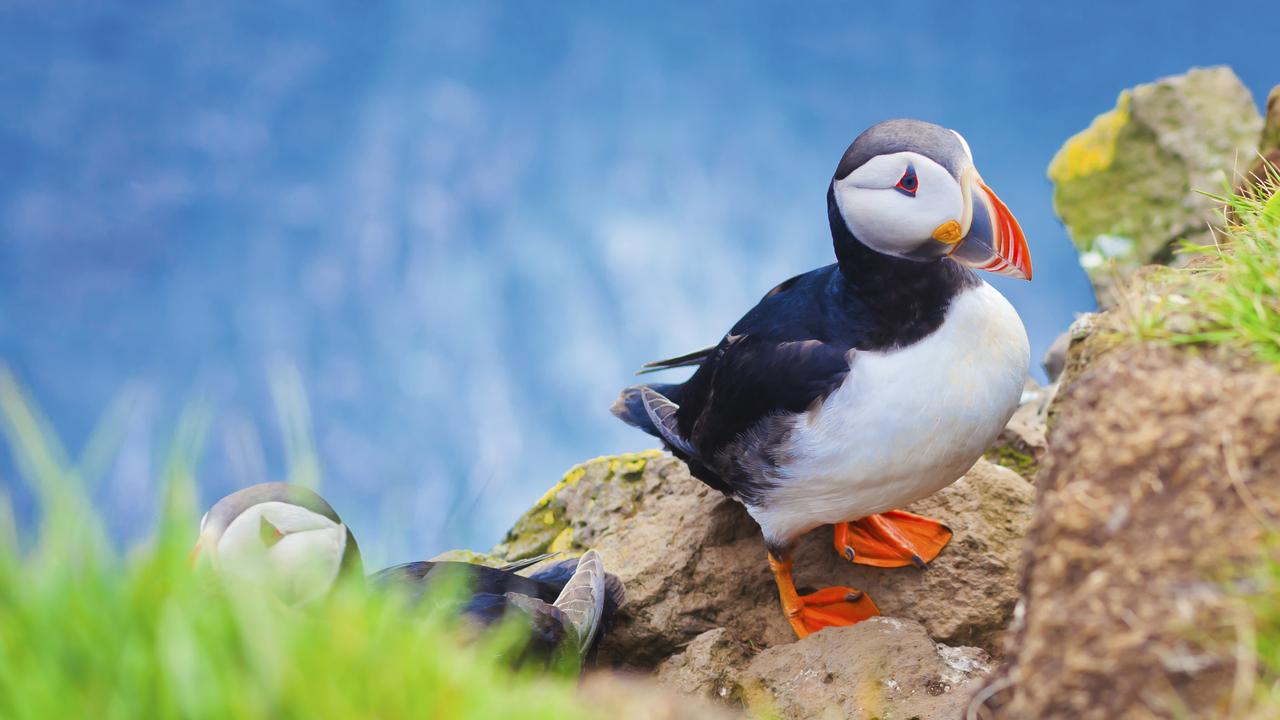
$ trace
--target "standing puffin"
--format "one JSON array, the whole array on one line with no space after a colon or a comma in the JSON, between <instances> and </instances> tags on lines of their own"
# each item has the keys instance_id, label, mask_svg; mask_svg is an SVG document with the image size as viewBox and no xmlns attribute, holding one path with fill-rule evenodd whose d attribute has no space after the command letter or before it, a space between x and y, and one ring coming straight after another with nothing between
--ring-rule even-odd
<instances>
[{"instance_id":1,"label":"standing puffin","mask_svg":"<svg viewBox=\"0 0 1280 720\"><path fill-rule=\"evenodd\" d=\"M961 477L993 442L1016 409L1030 361L1026 330L1009 302L969 268L1030 280L1032 272L1027 243L1015 218L977 173L967 142L953 130L915 119L882 121L861 133L844 153L827 190L828 216L837 262L790 279L773 288L716 345L672 359L646 364L644 372L696 365L697 369L685 383L640 385L623 390L611 411L624 421L657 437L703 482L742 503L761 528L785 615L800 638L826 627L852 624L880 613L867 595L849 587L830 587L802 596L792 581L792 550L799 537L820 525L833 524L835 550L852 562L882 567L920 566L935 557L951 538L951 530L936 521L896 509L938 491Z\"/></svg>"},{"instance_id":2,"label":"standing puffin","mask_svg":"<svg viewBox=\"0 0 1280 720\"><path fill-rule=\"evenodd\" d=\"M263 584L286 605L302 605L327 595L342 579L363 579L363 566L355 538L326 500L305 487L281 483L262 483L235 492L219 500L203 517L193 557L207 556L217 571L228 578ZM489 626L513 611L526 619L531 631L528 648L535 656L547 658L560 647L570 648L585 658L623 599L623 588L616 576L606 573L599 555L590 550L581 557L555 563L527 577L516 573L551 556L529 558L498 568L460 562L412 562L387 568L368 577L370 585L375 589L399 588L411 603L421 601L434 583L463 576L468 589L459 613L482 626Z\"/></svg>"}]
</instances>

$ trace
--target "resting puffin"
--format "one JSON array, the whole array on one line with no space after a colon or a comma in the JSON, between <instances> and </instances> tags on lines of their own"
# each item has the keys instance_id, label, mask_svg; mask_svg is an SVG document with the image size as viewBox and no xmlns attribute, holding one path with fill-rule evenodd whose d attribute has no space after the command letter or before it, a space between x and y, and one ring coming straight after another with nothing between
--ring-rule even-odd
<instances>
[{"instance_id":1,"label":"resting puffin","mask_svg":"<svg viewBox=\"0 0 1280 720\"><path fill-rule=\"evenodd\" d=\"M273 594L288 605L301 605L327 595L340 580L363 577L362 561L355 538L330 505L316 493L304 487L282 483L264 483L239 490L218 501L203 517L193 557L207 555L218 572L236 579L264 582ZM602 626L609 621L624 597L619 579L605 572L599 554L589 551L580 558L559 561L526 578L516 573L551 556L543 555L496 568L460 562L412 562L387 568L368 577L373 588L401 588L412 603L421 600L433 583L463 574L471 591L460 610L463 615L486 627L513 611L526 615L531 629L529 651L544 658L563 645L585 657L593 647Z\"/></svg>"},{"instance_id":2,"label":"resting puffin","mask_svg":"<svg viewBox=\"0 0 1280 720\"><path fill-rule=\"evenodd\" d=\"M969 268L1030 280L1032 271L1026 240L1014 216L977 174L968 144L957 132L924 121L901 119L877 123L858 136L842 156L827 190L828 217L837 262L790 279L773 288L715 346L645 366L643 372L689 366L698 368L685 383L641 385L624 389L611 411L622 420L657 437L705 483L742 503L761 528L784 612L800 638L827 626L848 625L879 613L871 598L850 587L831 587L801 596L792 581L792 549L799 536L826 523L835 526L835 549L852 562L883 567L924 566L948 543L952 531L935 521L897 509L953 483L971 467L1001 431L1017 407L1029 363L1028 339L1019 317L1007 300Z\"/></svg>"}]
</instances>

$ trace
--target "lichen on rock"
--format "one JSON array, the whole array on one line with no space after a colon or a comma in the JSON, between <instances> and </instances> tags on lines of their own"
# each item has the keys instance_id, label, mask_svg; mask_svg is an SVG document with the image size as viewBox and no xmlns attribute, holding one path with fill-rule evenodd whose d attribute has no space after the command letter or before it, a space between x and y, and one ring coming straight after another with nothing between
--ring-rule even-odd
<instances>
[{"instance_id":1,"label":"lichen on rock","mask_svg":"<svg viewBox=\"0 0 1280 720\"><path fill-rule=\"evenodd\" d=\"M988 461L1012 470L1028 481L1034 480L1040 461L1046 450L1046 431L1047 411L1057 386L1042 387L1032 379L1027 379L1020 405L1004 429L984 455Z\"/></svg>"},{"instance_id":2,"label":"lichen on rock","mask_svg":"<svg viewBox=\"0 0 1280 720\"><path fill-rule=\"evenodd\" d=\"M1054 206L1078 249L1102 306L1112 305L1111 285L1145 263L1175 261L1171 248L1182 240L1206 245L1213 239L1207 220L1214 203L1203 192L1221 193L1242 174L1258 146L1262 120L1250 93L1228 67L1201 68L1122 91L1114 109L1099 116L1090 127L1068 140L1050 164L1048 174L1054 185Z\"/></svg>"},{"instance_id":3,"label":"lichen on rock","mask_svg":"<svg viewBox=\"0 0 1280 720\"><path fill-rule=\"evenodd\" d=\"M512 561L545 553L588 549L583 540L575 535L574 523L595 504L623 511L637 501L635 482L639 480L648 462L662 456L657 450L598 458L573 467L535 503L533 507L519 518L500 543L493 549L492 554ZM586 498L569 491L586 478L593 491Z\"/></svg>"}]
</instances>

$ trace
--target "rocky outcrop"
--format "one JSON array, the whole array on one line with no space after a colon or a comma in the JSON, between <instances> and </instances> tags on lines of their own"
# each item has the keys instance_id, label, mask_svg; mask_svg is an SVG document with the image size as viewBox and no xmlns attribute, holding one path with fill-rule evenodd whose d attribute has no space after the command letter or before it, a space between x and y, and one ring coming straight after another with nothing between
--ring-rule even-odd
<instances>
[{"instance_id":1,"label":"rocky outcrop","mask_svg":"<svg viewBox=\"0 0 1280 720\"><path fill-rule=\"evenodd\" d=\"M1008 658L983 693L987 718L1238 717L1231 708L1250 699L1238 696L1233 621L1247 562L1259 559L1264 531L1280 505L1280 403L1280 373L1269 367L1223 363L1170 348L1104 339L1111 312L1079 328L1067 366L1078 368L1062 389L1046 460L1040 475L1035 521L1028 536L1023 607L1010 637Z\"/></svg>"},{"instance_id":2,"label":"rocky outcrop","mask_svg":"<svg viewBox=\"0 0 1280 720\"><path fill-rule=\"evenodd\" d=\"M725 628L763 648L791 643L796 638L779 610L776 591L758 528L740 506L692 477L683 463L663 453L651 452L595 460L576 467L522 518L493 553L504 561L552 550L596 549L627 587L628 607L599 648L606 663L649 670L709 629ZM950 546L925 570L906 568L889 570L851 565L833 550L830 529L820 529L802 540L796 555L796 579L799 586L847 585L867 591L886 615L918 621L938 641L999 651L999 638L1013 610L1020 539L1029 519L1033 490L1018 474L982 460L962 480L909 508L947 523L956 534Z\"/></svg>"},{"instance_id":3,"label":"rocky outcrop","mask_svg":"<svg viewBox=\"0 0 1280 720\"><path fill-rule=\"evenodd\" d=\"M919 623L882 616L851 627L826 630L794 643L777 646L755 653L750 645L721 627L698 636L684 651L663 662L657 670L658 681L693 696L735 701L747 707L755 717L810 718L919 718L923 720L960 720L969 698L989 671L987 653L974 648L953 648L933 642Z\"/></svg>"},{"instance_id":4,"label":"rocky outcrop","mask_svg":"<svg viewBox=\"0 0 1280 720\"><path fill-rule=\"evenodd\" d=\"M849 584L869 592L886 616L850 628L825 630L798 643L781 613L759 530L741 506L693 478L683 463L664 453L653 451L594 460L573 468L518 522L493 552L491 561L502 562L554 550L573 552L594 547L627 587L627 605L599 647L598 665L638 671L656 671L659 682L682 692L784 718L836 717L959 718L972 690L988 668L988 653L997 653L1015 604L1020 539L1028 522L1034 489L1017 473L984 460L950 487L910 508L946 522L956 534L950 546L925 570L906 568L889 570L851 565L834 551L829 530L815 531L797 549L798 585Z\"/></svg>"},{"instance_id":5,"label":"rocky outcrop","mask_svg":"<svg viewBox=\"0 0 1280 720\"><path fill-rule=\"evenodd\" d=\"M1089 274L1101 305L1109 306L1114 299L1110 290L1115 280L1150 262L1165 263L1175 259L1170 248L1179 241L1210 243L1213 201L1197 191L1219 193L1251 164L1258 145L1262 122L1251 95L1228 67L1198 69L1121 92L1115 108L1097 117L1088 129L1069 139L1050 164L1049 175L1054 184L1054 205L1081 255L1081 263Z\"/></svg>"},{"instance_id":6,"label":"rocky outcrop","mask_svg":"<svg viewBox=\"0 0 1280 720\"><path fill-rule=\"evenodd\" d=\"M1258 119L1248 95L1227 69L1217 69L1164 80L1123 93L1117 107L1064 147L1049 172L1057 184L1055 200L1107 309L1077 318L1045 365L1058 374L1047 412L1047 448L1038 473L1035 518L1027 537L1021 602L1007 639L1008 652L970 704L971 717L994 718L1255 717L1251 595L1260 592L1255 569L1265 562L1280 503L1280 425L1280 373L1245 350L1245 335L1232 318L1214 318L1205 298L1223 281L1214 255L1170 261L1169 242L1196 238L1194 227L1220 226L1223 252L1265 253L1270 245L1233 244L1243 218L1221 213L1211 200L1185 195L1190 190L1222 191L1229 170L1249 166ZM1263 152L1280 132L1280 92L1271 93ZM1267 289L1233 286L1232 299L1249 306L1271 303ZM1187 268L1140 265L1187 260ZM1115 270L1099 271L1106 256L1114 256Z\"/></svg>"}]
</instances>

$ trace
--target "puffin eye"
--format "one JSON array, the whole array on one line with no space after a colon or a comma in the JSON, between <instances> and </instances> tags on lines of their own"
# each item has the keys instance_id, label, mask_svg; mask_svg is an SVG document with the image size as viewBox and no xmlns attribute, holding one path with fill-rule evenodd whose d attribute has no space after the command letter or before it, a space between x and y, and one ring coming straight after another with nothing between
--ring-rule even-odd
<instances>
[{"instance_id":1,"label":"puffin eye","mask_svg":"<svg viewBox=\"0 0 1280 720\"><path fill-rule=\"evenodd\" d=\"M904 174L893 188L906 195L915 197L918 187L918 179L913 166L908 165Z\"/></svg>"}]
</instances>

